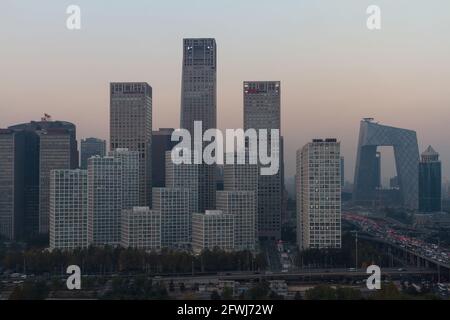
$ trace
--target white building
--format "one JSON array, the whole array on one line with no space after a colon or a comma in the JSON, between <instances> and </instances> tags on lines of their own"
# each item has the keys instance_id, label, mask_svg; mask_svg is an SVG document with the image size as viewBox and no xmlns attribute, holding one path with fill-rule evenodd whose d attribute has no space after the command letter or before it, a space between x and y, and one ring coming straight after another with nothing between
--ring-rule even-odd
<instances>
[{"instance_id":1,"label":"white building","mask_svg":"<svg viewBox=\"0 0 450 320\"><path fill-rule=\"evenodd\" d=\"M200 253L206 249L213 250L211 249L218 248L226 251L230 251L234 250L234 234L235 216L232 214L225 214L219 210L206 210L205 213L194 213L192 219L192 246L194 253Z\"/></svg>"},{"instance_id":2,"label":"white building","mask_svg":"<svg viewBox=\"0 0 450 320\"><path fill-rule=\"evenodd\" d=\"M120 148L113 151L109 152L109 156L120 159L121 163L122 171L121 175L122 177L122 209L128 209L139 205L139 193L140 195L139 186L140 188L139 179L140 172L139 169L139 151L130 151L126 148Z\"/></svg>"},{"instance_id":3,"label":"white building","mask_svg":"<svg viewBox=\"0 0 450 320\"><path fill-rule=\"evenodd\" d=\"M217 210L221 210L225 214L230 214L235 216L234 241L234 250L246 250L255 251L257 247L257 222L256 218L257 216L256 211L257 209L255 191L217 191L216 196L216 202Z\"/></svg>"},{"instance_id":4,"label":"white building","mask_svg":"<svg viewBox=\"0 0 450 320\"><path fill-rule=\"evenodd\" d=\"M297 241L301 250L311 248L341 248L341 189L340 156L340 143L333 139L315 139L297 151L296 170L297 214Z\"/></svg>"},{"instance_id":5,"label":"white building","mask_svg":"<svg viewBox=\"0 0 450 320\"><path fill-rule=\"evenodd\" d=\"M88 238L90 243L96 245L120 245L120 227L122 204L122 163L119 158L94 156L88 159Z\"/></svg>"},{"instance_id":6,"label":"white building","mask_svg":"<svg viewBox=\"0 0 450 320\"><path fill-rule=\"evenodd\" d=\"M122 210L121 233L121 246L127 248L132 248L141 249L149 251L161 249L161 215L159 211L151 210L147 207L132 207L134 208Z\"/></svg>"},{"instance_id":7,"label":"white building","mask_svg":"<svg viewBox=\"0 0 450 320\"><path fill-rule=\"evenodd\" d=\"M50 174L50 249L67 249L84 248L88 247L88 213L87 170L52 170Z\"/></svg>"},{"instance_id":8,"label":"white building","mask_svg":"<svg viewBox=\"0 0 450 320\"><path fill-rule=\"evenodd\" d=\"M153 188L152 194L153 198L153 209L161 213L161 243L162 247L182 248L190 246L191 220L191 215L189 211L190 205L190 191L186 188Z\"/></svg>"}]
</instances>

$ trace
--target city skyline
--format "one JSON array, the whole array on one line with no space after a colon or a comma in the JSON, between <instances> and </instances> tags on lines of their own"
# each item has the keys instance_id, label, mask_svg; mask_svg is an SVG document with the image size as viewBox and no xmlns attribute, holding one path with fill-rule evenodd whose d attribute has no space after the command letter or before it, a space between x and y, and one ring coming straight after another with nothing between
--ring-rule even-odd
<instances>
[{"instance_id":1,"label":"city skyline","mask_svg":"<svg viewBox=\"0 0 450 320\"><path fill-rule=\"evenodd\" d=\"M0 127L39 119L43 113L50 113L55 119L70 121L77 125L78 141L85 137L108 138L108 83L115 81L145 81L154 88L154 128L169 127L177 128L180 109L182 38L201 36L217 39L218 67L217 119L219 128L242 128L243 108L241 86L245 80L280 80L283 87L281 119L285 144L286 176L293 176L296 150L312 138L329 136L338 138L342 143L342 154L346 160L346 180L352 180L356 152L358 125L360 118L370 116L385 124L417 131L420 151L431 143L441 155L444 178L449 178L450 152L444 135L450 102L445 86L450 79L450 70L447 64L449 48L443 41L450 27L449 18L450 4L435 0L429 6L440 6L440 10L423 11L419 1L378 2L383 11L383 29L373 34L365 28L366 1L351 1L323 6L301 3L286 2L285 6L273 8L265 1L257 9L248 4L239 4L233 12L222 4L207 4L201 1L194 2L191 7L181 2L154 5L134 4L128 8L118 5L110 9L118 15L120 10L127 24L121 24L121 31L111 18L102 13L100 4L79 3L84 18L81 30L71 33L64 27L64 15L58 17L59 11L64 12L65 6L50 6L45 2L34 11L35 4L28 4L28 10L21 10L24 5L5 1L5 21L15 26L13 44L5 49L1 65L7 76L1 79L0 92L4 98ZM196 17L194 9L203 4L202 11L208 13L205 21L218 21L206 28L199 22L186 29L170 19L149 19L154 15L167 17L172 10L174 21L187 22ZM247 12L250 7L254 10L244 28L239 28L226 19ZM21 27L19 16L35 25L35 38L30 38L31 33ZM383 165L383 182L394 174L391 161ZM112 33L122 37L123 43L119 46L110 40ZM191 18L182 17L173 10L178 7L191 14ZM156 23L169 27L164 34L157 34ZM318 117L321 126L313 126L310 117ZM139 26L140 31L130 36L129 31ZM25 86L30 95L18 94ZM278 58L279 52L283 46L283 59ZM37 40L49 44L44 49ZM74 95L73 88L85 94ZM142 35L147 35L148 43L142 40ZM40 17L40 13L46 17L45 24ZM45 72L49 77L37 77ZM0 38L7 36L2 29ZM97 38L105 40L96 45ZM261 24L268 19L273 23ZM321 23L313 22L315 16ZM232 30L240 31L230 36ZM114 62L122 58L120 65Z\"/></svg>"}]
</instances>

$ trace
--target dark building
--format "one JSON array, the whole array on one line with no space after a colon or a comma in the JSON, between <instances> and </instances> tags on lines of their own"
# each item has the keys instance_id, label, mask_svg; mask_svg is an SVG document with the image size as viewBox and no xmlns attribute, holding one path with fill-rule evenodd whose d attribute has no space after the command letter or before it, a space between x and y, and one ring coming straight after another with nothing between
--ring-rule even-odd
<instances>
[{"instance_id":1,"label":"dark building","mask_svg":"<svg viewBox=\"0 0 450 320\"><path fill-rule=\"evenodd\" d=\"M24 199L25 165L25 134L22 132L17 132L7 129L0 129L0 236L10 240L17 240L23 236Z\"/></svg>"},{"instance_id":2,"label":"dark building","mask_svg":"<svg viewBox=\"0 0 450 320\"><path fill-rule=\"evenodd\" d=\"M93 156L105 156L106 154L106 141L101 139L90 137L91 138L82 139L80 145L81 161L80 165L81 169L87 169L87 159Z\"/></svg>"},{"instance_id":3,"label":"dark building","mask_svg":"<svg viewBox=\"0 0 450 320\"><path fill-rule=\"evenodd\" d=\"M152 187L166 187L165 180L165 159L166 151L170 151L177 142L171 141L171 136L174 129L172 128L161 128L157 131L153 131L152 136L151 160L152 164Z\"/></svg>"},{"instance_id":4,"label":"dark building","mask_svg":"<svg viewBox=\"0 0 450 320\"><path fill-rule=\"evenodd\" d=\"M416 132L409 130L382 125L376 122L371 118L364 118L360 124L359 140L358 144L355 171L353 198L356 204L367 205L373 205L379 199L380 175L380 158L377 152L377 146L392 146L394 151L396 170L398 176L399 188L403 206L410 209L417 209L418 205L418 171L419 155Z\"/></svg>"},{"instance_id":5,"label":"dark building","mask_svg":"<svg viewBox=\"0 0 450 320\"><path fill-rule=\"evenodd\" d=\"M40 162L40 137L42 132L57 130L63 130L69 138L70 160L70 167L74 168L78 167L78 154L76 136L76 129L75 125L69 122L61 121L51 121L47 115L40 121L33 121L26 123L10 126L9 129L15 132L21 132L24 138L25 152L23 173L24 177L23 197L24 201L23 230L23 235L27 238L33 237L39 233L39 216L40 204L39 200L40 194L40 166L45 164Z\"/></svg>"},{"instance_id":6,"label":"dark building","mask_svg":"<svg viewBox=\"0 0 450 320\"><path fill-rule=\"evenodd\" d=\"M439 154L430 146L421 154L421 161L419 164L419 212L437 212L441 211L441 200L442 196L441 191L441 163L439 160Z\"/></svg>"}]
</instances>

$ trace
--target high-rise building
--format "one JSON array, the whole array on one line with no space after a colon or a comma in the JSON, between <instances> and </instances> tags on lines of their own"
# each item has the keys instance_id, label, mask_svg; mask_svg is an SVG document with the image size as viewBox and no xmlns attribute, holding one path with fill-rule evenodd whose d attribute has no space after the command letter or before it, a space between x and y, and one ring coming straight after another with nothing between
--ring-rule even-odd
<instances>
[{"instance_id":1,"label":"high-rise building","mask_svg":"<svg viewBox=\"0 0 450 320\"><path fill-rule=\"evenodd\" d=\"M147 207L132 207L134 208L122 210L121 231L121 246L125 248L131 248L140 249L148 251L159 250L161 249L161 215L159 211L151 210Z\"/></svg>"},{"instance_id":2,"label":"high-rise building","mask_svg":"<svg viewBox=\"0 0 450 320\"><path fill-rule=\"evenodd\" d=\"M139 183L140 203L141 206L151 206L151 158L152 128L152 89L147 83L138 82L110 83L110 151L119 148L126 148L132 151L138 151L140 155L140 179Z\"/></svg>"},{"instance_id":3,"label":"high-rise building","mask_svg":"<svg viewBox=\"0 0 450 320\"><path fill-rule=\"evenodd\" d=\"M109 152L109 156L120 160L121 169L122 169L121 175L122 179L122 209L129 209L139 205L139 174L140 176L139 168L139 151L131 151L125 148L119 148Z\"/></svg>"},{"instance_id":4,"label":"high-rise building","mask_svg":"<svg viewBox=\"0 0 450 320\"><path fill-rule=\"evenodd\" d=\"M227 251L231 251L234 250L234 232L235 216L232 214L223 214L223 212L219 210L208 210L204 213L195 213L192 218L193 224L192 246L194 253L198 254L207 249L211 250L217 248Z\"/></svg>"},{"instance_id":5,"label":"high-rise building","mask_svg":"<svg viewBox=\"0 0 450 320\"><path fill-rule=\"evenodd\" d=\"M341 156L340 161L341 178L341 187L343 190L345 183L345 175L344 177L345 169L345 161L343 156Z\"/></svg>"},{"instance_id":6,"label":"high-rise building","mask_svg":"<svg viewBox=\"0 0 450 320\"><path fill-rule=\"evenodd\" d=\"M77 248L87 248L89 244L88 239L88 175L86 170L75 169L71 170L52 170L50 174L50 226L49 230L50 240L50 249L56 249L69 250Z\"/></svg>"},{"instance_id":7,"label":"high-rise building","mask_svg":"<svg viewBox=\"0 0 450 320\"><path fill-rule=\"evenodd\" d=\"M182 82L180 127L188 130L194 136L194 122L201 121L202 133L208 129L217 128L216 119L216 76L217 72L216 45L215 39L207 38L192 38L183 40ZM199 190L198 205L200 212L209 209L214 209L216 183L215 174L215 165L200 164L199 167Z\"/></svg>"},{"instance_id":8,"label":"high-rise building","mask_svg":"<svg viewBox=\"0 0 450 320\"><path fill-rule=\"evenodd\" d=\"M441 189L442 185L441 168L441 163L439 159L439 155L430 145L421 155L421 161L419 164L419 212L439 212L442 208L442 193Z\"/></svg>"},{"instance_id":9,"label":"high-rise building","mask_svg":"<svg viewBox=\"0 0 450 320\"><path fill-rule=\"evenodd\" d=\"M161 243L162 247L181 248L185 248L190 245L191 237L191 227L190 198L190 191L186 188L154 188L152 193L153 199L153 210L160 212L161 216Z\"/></svg>"},{"instance_id":10,"label":"high-rise building","mask_svg":"<svg viewBox=\"0 0 450 320\"><path fill-rule=\"evenodd\" d=\"M230 214L235 217L234 240L234 244L233 246L235 250L246 250L255 251L257 248L257 213L256 215L257 206L256 191L217 191L216 196L216 202L217 210L221 210L224 215Z\"/></svg>"},{"instance_id":11,"label":"high-rise building","mask_svg":"<svg viewBox=\"0 0 450 320\"><path fill-rule=\"evenodd\" d=\"M387 126L374 122L372 118L364 118L360 124L360 128L355 170L353 199L356 203L363 204L371 204L376 200L378 195L377 186L380 185L379 180L380 172L379 168L380 158L377 154L377 146L393 146L399 187L403 204L406 208L413 209L418 209L418 193L419 185L418 181L419 155L416 132L411 130L404 129Z\"/></svg>"},{"instance_id":12,"label":"high-rise building","mask_svg":"<svg viewBox=\"0 0 450 320\"><path fill-rule=\"evenodd\" d=\"M297 151L296 168L297 217L297 241L298 245L301 250L312 248L318 249L323 248L341 248L341 202L340 157L340 143L333 139L315 139Z\"/></svg>"},{"instance_id":13,"label":"high-rise building","mask_svg":"<svg viewBox=\"0 0 450 320\"><path fill-rule=\"evenodd\" d=\"M88 239L90 244L97 245L120 245L120 228L123 192L122 187L123 180L122 177L122 162L120 158L114 157L103 157L95 156L88 159Z\"/></svg>"},{"instance_id":14,"label":"high-rise building","mask_svg":"<svg viewBox=\"0 0 450 320\"><path fill-rule=\"evenodd\" d=\"M268 143L267 150L271 149L271 140L270 130L275 129L280 130L280 111L281 113L280 100L281 90L279 81L247 81L243 83L244 109L244 129L265 129L269 131L267 142ZM273 175L259 175L258 180L258 193L257 197L258 205L258 234L260 238L277 239L281 239L281 224L283 188L283 168L282 139L279 135L280 145L278 150L279 154L279 169L277 173Z\"/></svg>"},{"instance_id":15,"label":"high-rise building","mask_svg":"<svg viewBox=\"0 0 450 320\"><path fill-rule=\"evenodd\" d=\"M166 187L165 174L166 160L165 156L167 151L171 151L176 142L171 141L171 136L174 130L175 129L169 128L161 128L157 131L153 131L152 136L152 150L151 154L152 170L152 187Z\"/></svg>"},{"instance_id":16,"label":"high-rise building","mask_svg":"<svg viewBox=\"0 0 450 320\"><path fill-rule=\"evenodd\" d=\"M19 124L8 127L15 132L22 132L25 136L25 163L23 172L25 181L24 182L24 235L27 239L36 236L39 232L39 212L40 208L39 204L40 194L39 190L40 180L40 154L40 137L39 132L47 130L62 129L68 133L70 137L70 169L74 169L78 167L78 154L76 136L76 128L74 124L64 121L53 121L47 114L41 121L32 121L28 123Z\"/></svg>"},{"instance_id":17,"label":"high-rise building","mask_svg":"<svg viewBox=\"0 0 450 320\"><path fill-rule=\"evenodd\" d=\"M166 168L165 172L166 176L165 179L167 188L182 188L189 189L190 199L189 203L190 207L189 209L189 213L199 212L198 202L199 192L199 181L198 176L201 165L191 164L173 164L171 157L171 152L167 151L165 154Z\"/></svg>"},{"instance_id":18,"label":"high-rise building","mask_svg":"<svg viewBox=\"0 0 450 320\"><path fill-rule=\"evenodd\" d=\"M80 168L83 169L87 169L87 159L93 156L105 156L106 154L106 141L101 139L91 137L89 138L83 139L81 140L80 149L81 157Z\"/></svg>"},{"instance_id":19,"label":"high-rise building","mask_svg":"<svg viewBox=\"0 0 450 320\"><path fill-rule=\"evenodd\" d=\"M25 136L23 132L18 132L8 129L0 129L0 236L10 240L16 240L20 238L24 235L24 199L25 194L24 190L25 176Z\"/></svg>"},{"instance_id":20,"label":"high-rise building","mask_svg":"<svg viewBox=\"0 0 450 320\"><path fill-rule=\"evenodd\" d=\"M51 170L60 169L75 169L74 165L79 161L73 162L72 159L74 158L72 146L72 138L70 133L65 129L48 129L39 131L39 199L39 232L46 235L49 231L50 197L50 174ZM78 157L78 153L74 156Z\"/></svg>"}]
</instances>

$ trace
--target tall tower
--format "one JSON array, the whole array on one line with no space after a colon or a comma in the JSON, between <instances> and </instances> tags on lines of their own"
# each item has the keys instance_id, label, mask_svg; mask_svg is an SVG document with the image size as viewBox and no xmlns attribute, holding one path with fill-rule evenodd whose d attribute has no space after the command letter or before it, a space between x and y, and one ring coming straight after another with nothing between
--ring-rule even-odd
<instances>
[{"instance_id":1,"label":"tall tower","mask_svg":"<svg viewBox=\"0 0 450 320\"><path fill-rule=\"evenodd\" d=\"M280 105L281 89L279 81L246 81L243 85L244 113L244 129L266 129L269 131L273 129L281 130L280 119L281 108ZM283 155L280 151L279 160L279 170L277 174L271 175L259 175L258 180L258 192L257 196L258 206L258 234L260 238L277 239L281 239L281 216L283 184ZM271 141L269 132L268 145L267 149L270 150ZM281 138L280 136L280 150L283 150Z\"/></svg>"},{"instance_id":2,"label":"tall tower","mask_svg":"<svg viewBox=\"0 0 450 320\"><path fill-rule=\"evenodd\" d=\"M341 248L341 188L340 155L340 143L333 139L315 139L297 151L296 168L297 217L297 242L300 249Z\"/></svg>"},{"instance_id":3,"label":"tall tower","mask_svg":"<svg viewBox=\"0 0 450 320\"><path fill-rule=\"evenodd\" d=\"M151 150L152 126L152 90L151 86L144 82L122 82L122 83L110 83L110 150L112 151L118 148L126 148L132 151L138 151L140 160L139 167L140 171L139 190L139 201L141 206L151 206L151 159L150 154Z\"/></svg>"},{"instance_id":4,"label":"tall tower","mask_svg":"<svg viewBox=\"0 0 450 320\"><path fill-rule=\"evenodd\" d=\"M24 232L23 226L24 204L24 187L25 155L25 139L23 132L17 132L7 129L0 129L0 236L10 240L15 240L20 238Z\"/></svg>"},{"instance_id":5,"label":"tall tower","mask_svg":"<svg viewBox=\"0 0 450 320\"><path fill-rule=\"evenodd\" d=\"M215 39L209 38L192 38L183 40L182 82L181 105L181 113L180 124L181 128L188 129L192 137L194 133L194 121L201 121L203 132L211 128L216 128L216 75L217 71L216 64L216 44ZM215 165L200 164L199 169L199 211L215 208Z\"/></svg>"},{"instance_id":6,"label":"tall tower","mask_svg":"<svg viewBox=\"0 0 450 320\"><path fill-rule=\"evenodd\" d=\"M441 189L442 184L441 169L441 163L439 159L439 155L430 145L421 155L421 161L419 164L419 212L437 212L441 211L441 200L442 196Z\"/></svg>"}]
</instances>

